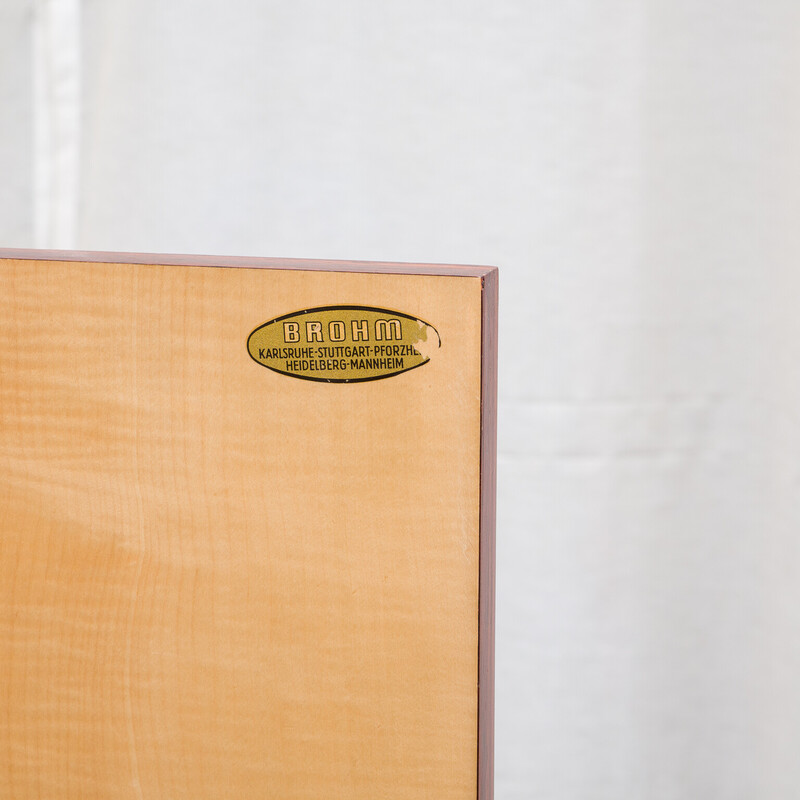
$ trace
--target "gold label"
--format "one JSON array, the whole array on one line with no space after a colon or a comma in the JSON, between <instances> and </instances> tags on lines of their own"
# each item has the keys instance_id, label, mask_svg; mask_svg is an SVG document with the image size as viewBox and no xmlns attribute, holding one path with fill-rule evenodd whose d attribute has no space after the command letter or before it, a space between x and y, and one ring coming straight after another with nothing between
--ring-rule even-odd
<instances>
[{"instance_id":1,"label":"gold label","mask_svg":"<svg viewBox=\"0 0 800 800\"><path fill-rule=\"evenodd\" d=\"M434 327L419 319L400 312L380 308L350 305L338 305L306 309L276 318L257 327L248 337L247 346L250 356L259 364L278 373L301 379L331 383L355 383L391 377L424 365L441 345L439 334Z\"/></svg>"}]
</instances>

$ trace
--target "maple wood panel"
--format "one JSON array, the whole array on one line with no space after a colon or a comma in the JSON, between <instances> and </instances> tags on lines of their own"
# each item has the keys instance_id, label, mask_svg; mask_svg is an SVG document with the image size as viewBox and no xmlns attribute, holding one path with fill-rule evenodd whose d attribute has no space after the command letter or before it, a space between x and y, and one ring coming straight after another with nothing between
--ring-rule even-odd
<instances>
[{"instance_id":1,"label":"maple wood panel","mask_svg":"<svg viewBox=\"0 0 800 800\"><path fill-rule=\"evenodd\" d=\"M347 265L220 263L205 266L92 260L89 254L0 253L0 797L26 798L374 798L460 800L491 797L491 689L493 597L493 311L497 273L488 270L352 269ZM427 364L392 377L349 384L314 383L264 369L247 353L248 334L269 320L303 309L341 304L393 309L434 325L442 344Z\"/></svg>"}]
</instances>

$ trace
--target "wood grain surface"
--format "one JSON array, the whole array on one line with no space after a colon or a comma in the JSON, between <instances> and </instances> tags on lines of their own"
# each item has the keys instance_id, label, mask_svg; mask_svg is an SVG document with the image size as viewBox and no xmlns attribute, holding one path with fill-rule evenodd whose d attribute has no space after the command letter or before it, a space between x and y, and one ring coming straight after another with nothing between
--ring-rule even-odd
<instances>
[{"instance_id":1,"label":"wood grain surface","mask_svg":"<svg viewBox=\"0 0 800 800\"><path fill-rule=\"evenodd\" d=\"M461 799L491 796L491 712L494 521L493 384L492 304L496 304L496 272L359 271L339 262L326 269L253 264L177 265L73 256L0 252L0 797L14 800L268 798ZM245 340L255 327L274 317L308 307L351 303L396 309L432 323L441 335L442 349L424 367L383 380L335 385L298 380L263 369L248 356Z\"/></svg>"}]
</instances>

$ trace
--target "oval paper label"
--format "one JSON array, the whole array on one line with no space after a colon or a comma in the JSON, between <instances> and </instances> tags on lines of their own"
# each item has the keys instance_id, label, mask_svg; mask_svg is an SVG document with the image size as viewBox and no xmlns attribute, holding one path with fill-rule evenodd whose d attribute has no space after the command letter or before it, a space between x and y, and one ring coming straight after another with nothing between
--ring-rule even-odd
<instances>
[{"instance_id":1,"label":"oval paper label","mask_svg":"<svg viewBox=\"0 0 800 800\"><path fill-rule=\"evenodd\" d=\"M257 327L248 337L247 346L250 356L259 364L278 373L307 380L334 383L351 383L382 379L403 373L426 364L434 351L441 346L440 338L435 328L424 321L403 313L382 308L348 305L339 305L305 309L273 319Z\"/></svg>"}]
</instances>

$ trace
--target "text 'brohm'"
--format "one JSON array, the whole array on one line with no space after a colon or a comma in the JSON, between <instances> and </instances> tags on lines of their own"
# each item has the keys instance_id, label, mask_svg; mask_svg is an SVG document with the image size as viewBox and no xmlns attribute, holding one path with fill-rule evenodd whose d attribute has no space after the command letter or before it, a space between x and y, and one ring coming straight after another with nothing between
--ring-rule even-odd
<instances>
[{"instance_id":1,"label":"text 'brohm'","mask_svg":"<svg viewBox=\"0 0 800 800\"><path fill-rule=\"evenodd\" d=\"M247 341L248 353L257 363L276 372L301 379L331 383L355 383L391 377L424 365L441 345L439 334L434 327L419 319L403 313L380 308L350 305L338 305L306 309L270 320L253 330Z\"/></svg>"}]
</instances>

